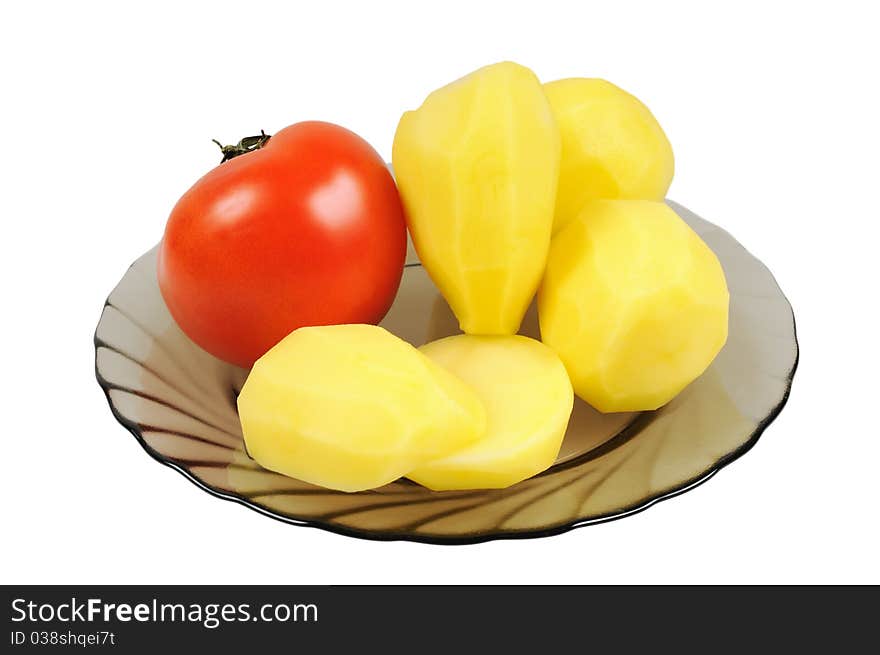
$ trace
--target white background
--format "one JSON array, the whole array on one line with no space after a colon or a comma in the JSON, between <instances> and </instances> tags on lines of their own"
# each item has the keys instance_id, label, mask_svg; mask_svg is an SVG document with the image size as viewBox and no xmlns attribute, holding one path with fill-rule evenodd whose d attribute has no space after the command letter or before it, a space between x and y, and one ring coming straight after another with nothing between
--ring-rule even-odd
<instances>
[{"instance_id":1,"label":"white background","mask_svg":"<svg viewBox=\"0 0 880 655\"><path fill-rule=\"evenodd\" d=\"M871 3L695 3L553 2L371 2L187 3L56 2L4 3L0 13L0 88L3 342L0 583L321 583L878 582L878 349L877 294L880 155L877 18L869 14ZM676 177L669 196L726 228L771 268L796 310L802 354L789 405L753 450L702 487L631 518L554 537L457 547L363 541L279 523L204 493L171 469L158 465L113 418L93 377L92 335L104 298L132 260L158 241L171 206L196 178L218 162L213 136L228 143L262 128L270 132L302 119L325 119L353 128L388 158L398 114L419 104L429 91L480 66L503 58L529 65L544 81L564 76L603 76L641 97L661 121L676 150Z\"/></svg>"}]
</instances>

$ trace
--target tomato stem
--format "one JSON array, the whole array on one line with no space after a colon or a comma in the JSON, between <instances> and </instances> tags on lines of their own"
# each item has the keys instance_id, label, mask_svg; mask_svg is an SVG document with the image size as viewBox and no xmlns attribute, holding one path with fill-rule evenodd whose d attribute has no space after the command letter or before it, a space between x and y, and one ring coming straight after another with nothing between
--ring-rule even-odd
<instances>
[{"instance_id":1,"label":"tomato stem","mask_svg":"<svg viewBox=\"0 0 880 655\"><path fill-rule=\"evenodd\" d=\"M233 158L262 148L270 140L271 136L266 134L262 129L260 135L244 137L235 145L224 145L215 139L211 140L220 147L223 156L221 164Z\"/></svg>"}]
</instances>

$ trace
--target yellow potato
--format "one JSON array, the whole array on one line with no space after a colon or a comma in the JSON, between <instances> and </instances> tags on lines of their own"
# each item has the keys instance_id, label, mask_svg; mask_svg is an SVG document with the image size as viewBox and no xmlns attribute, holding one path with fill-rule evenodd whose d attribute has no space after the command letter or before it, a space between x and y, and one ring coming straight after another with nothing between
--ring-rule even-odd
<instances>
[{"instance_id":1,"label":"yellow potato","mask_svg":"<svg viewBox=\"0 0 880 655\"><path fill-rule=\"evenodd\" d=\"M544 84L544 89L555 115L562 139L562 154L554 226L554 234L575 217L589 199L630 199L663 200L673 178L674 160L671 146L661 127L648 108L636 98L609 82L600 79L570 78Z\"/></svg>"},{"instance_id":2,"label":"yellow potato","mask_svg":"<svg viewBox=\"0 0 880 655\"><path fill-rule=\"evenodd\" d=\"M573 405L572 387L563 364L552 350L538 341L521 336L485 336L457 335L421 346L423 353L471 386L487 408L488 426L485 436L471 445L414 470L407 477L434 490L504 488L543 471L555 461L566 430Z\"/></svg>"},{"instance_id":3,"label":"yellow potato","mask_svg":"<svg viewBox=\"0 0 880 655\"><path fill-rule=\"evenodd\" d=\"M480 69L430 94L419 109L402 115L393 143L393 165L414 245L425 268L447 300L464 332L476 334L515 334L543 274L551 233L560 155L559 134L541 85L531 70L507 61Z\"/></svg>"},{"instance_id":4,"label":"yellow potato","mask_svg":"<svg viewBox=\"0 0 880 655\"><path fill-rule=\"evenodd\" d=\"M537 297L542 340L559 354L567 369L577 395L602 412L652 410L668 402L708 367L727 339L729 297L724 274L716 256L691 228L666 204L654 201L600 200L588 202L580 215L554 238L543 283Z\"/></svg>"},{"instance_id":5,"label":"yellow potato","mask_svg":"<svg viewBox=\"0 0 880 655\"><path fill-rule=\"evenodd\" d=\"M237 400L246 446L250 455L264 468L320 486L346 491L357 491L381 486L399 478L420 465L465 447L486 434L486 412L480 400L468 386L404 341L375 325L339 325L300 328L289 335L256 362Z\"/></svg>"}]
</instances>

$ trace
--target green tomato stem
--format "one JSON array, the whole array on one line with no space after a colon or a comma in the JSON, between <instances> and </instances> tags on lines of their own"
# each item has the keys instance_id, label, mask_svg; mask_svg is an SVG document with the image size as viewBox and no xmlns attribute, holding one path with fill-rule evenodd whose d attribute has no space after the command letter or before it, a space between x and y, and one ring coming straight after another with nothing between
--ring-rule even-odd
<instances>
[{"instance_id":1,"label":"green tomato stem","mask_svg":"<svg viewBox=\"0 0 880 655\"><path fill-rule=\"evenodd\" d=\"M233 158L262 148L270 140L271 136L266 134L262 129L260 135L244 137L236 145L224 145L214 138L212 141L217 144L223 154L221 164Z\"/></svg>"}]
</instances>

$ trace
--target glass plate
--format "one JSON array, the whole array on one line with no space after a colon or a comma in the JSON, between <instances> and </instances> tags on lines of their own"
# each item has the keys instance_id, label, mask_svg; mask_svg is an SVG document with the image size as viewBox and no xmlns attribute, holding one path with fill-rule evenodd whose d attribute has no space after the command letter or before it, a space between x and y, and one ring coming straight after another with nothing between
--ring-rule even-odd
<instances>
[{"instance_id":1,"label":"glass plate","mask_svg":"<svg viewBox=\"0 0 880 655\"><path fill-rule=\"evenodd\" d=\"M799 355L792 309L767 268L724 231L671 201L671 205L717 253L726 274L731 294L729 340L710 368L666 406L653 412L601 414L576 398L572 419L556 464L545 472L506 489L433 492L404 479L371 491L347 493L324 489L262 469L245 452L235 402L247 373L204 352L182 333L168 313L156 284L156 248L137 259L108 298L95 333L96 375L114 415L155 459L176 469L206 491L291 524L316 527L348 535L381 540L401 539L437 543L471 543L493 539L544 536L633 514L655 503L694 488L751 448L786 402ZM456 320L410 248L400 290L383 326L415 345L459 332ZM539 336L534 305L523 322L522 334Z\"/></svg>"}]
</instances>

